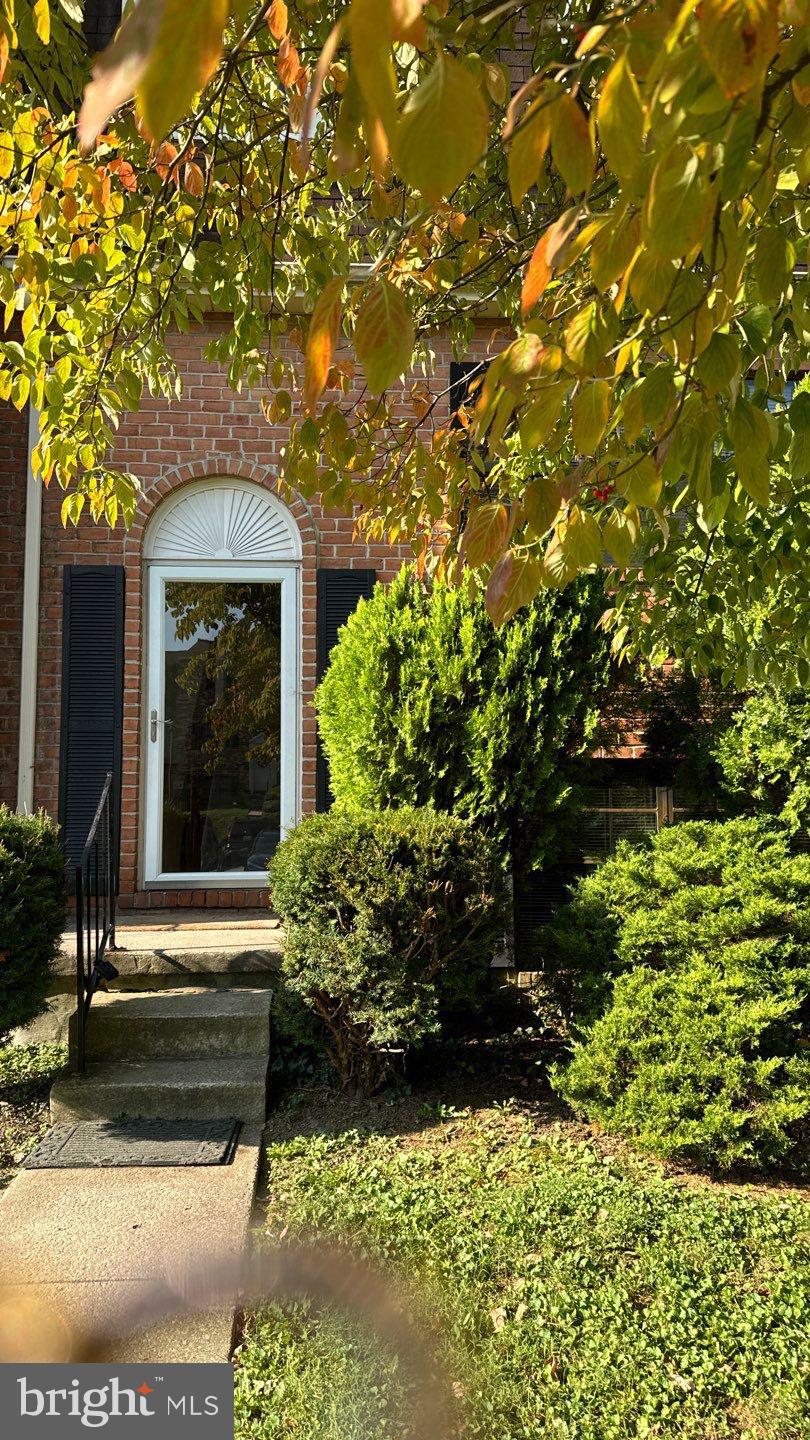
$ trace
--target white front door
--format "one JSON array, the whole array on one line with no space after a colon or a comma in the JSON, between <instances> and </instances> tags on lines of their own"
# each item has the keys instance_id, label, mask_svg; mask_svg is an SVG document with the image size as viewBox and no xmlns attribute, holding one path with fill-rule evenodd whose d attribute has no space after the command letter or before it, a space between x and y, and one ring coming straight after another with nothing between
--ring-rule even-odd
<instances>
[{"instance_id":1,"label":"white front door","mask_svg":"<svg viewBox=\"0 0 810 1440\"><path fill-rule=\"evenodd\" d=\"M148 568L148 641L145 734L146 767L144 881L211 888L260 886L265 883L267 862L278 843L298 819L299 732L298 570L296 566L215 561L211 564L153 563Z\"/></svg>"}]
</instances>

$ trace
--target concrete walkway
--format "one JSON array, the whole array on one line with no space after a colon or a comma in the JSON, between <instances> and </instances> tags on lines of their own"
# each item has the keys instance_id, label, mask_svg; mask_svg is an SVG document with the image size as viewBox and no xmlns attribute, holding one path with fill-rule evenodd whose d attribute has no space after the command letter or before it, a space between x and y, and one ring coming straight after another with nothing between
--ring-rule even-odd
<instances>
[{"instance_id":1,"label":"concrete walkway","mask_svg":"<svg viewBox=\"0 0 810 1440\"><path fill-rule=\"evenodd\" d=\"M35 1315L58 1336L64 1321L64 1354L37 1354L36 1358L69 1359L72 1335L93 1333L105 1339L105 1354L120 1362L223 1361L229 1359L233 1338L233 1305L203 1316L190 1316L128 1336L120 1334L124 1312L146 1301L158 1285L182 1291L184 1275L202 1275L214 1262L239 1258L250 1243L250 1222L260 1162L260 1131L244 1132L231 1165L187 1168L143 1168L23 1171L0 1197L0 1286L3 1302ZM34 1359L27 1339L24 1360Z\"/></svg>"}]
</instances>

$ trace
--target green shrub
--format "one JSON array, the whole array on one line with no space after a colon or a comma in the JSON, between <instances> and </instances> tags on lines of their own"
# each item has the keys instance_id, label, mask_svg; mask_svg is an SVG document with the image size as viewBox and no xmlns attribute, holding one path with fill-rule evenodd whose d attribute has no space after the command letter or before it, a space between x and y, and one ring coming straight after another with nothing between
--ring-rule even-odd
<instances>
[{"instance_id":1,"label":"green shrub","mask_svg":"<svg viewBox=\"0 0 810 1440\"><path fill-rule=\"evenodd\" d=\"M572 800L571 760L586 751L596 723L596 702L607 677L606 647L597 623L605 602L601 584L591 580L556 591L545 591L500 629L492 627L479 590L436 584L429 590L405 569L389 587L377 586L371 599L361 603L340 634L316 697L321 735L330 766L331 785L338 804L355 809L424 806L469 818L499 845L504 865L533 868L548 856Z\"/></svg>"},{"instance_id":2,"label":"green shrub","mask_svg":"<svg viewBox=\"0 0 810 1440\"><path fill-rule=\"evenodd\" d=\"M810 921L807 910L810 859L792 856L786 830L768 820L737 819L723 822L689 822L667 827L638 843L620 842L616 853L576 884L569 904L562 906L548 931L544 955L547 980L567 1017L580 1025L597 1018L608 1002L614 979L628 969L645 964L653 969L672 968L693 951L715 959L752 940L777 969L800 967L806 960Z\"/></svg>"},{"instance_id":3,"label":"green shrub","mask_svg":"<svg viewBox=\"0 0 810 1440\"><path fill-rule=\"evenodd\" d=\"M720 769L723 788L737 809L749 814L770 814L780 817L793 831L810 828L810 696L803 692L783 693L768 691L751 696L743 705L716 744L715 755Z\"/></svg>"},{"instance_id":4,"label":"green shrub","mask_svg":"<svg viewBox=\"0 0 810 1440\"><path fill-rule=\"evenodd\" d=\"M724 1168L739 1164L759 1166L797 1156L810 1134L810 1059L797 1049L799 998L794 977L769 975L766 968L733 968L693 955L672 972L657 972L644 966L617 979L608 1011L590 1030L567 1069L556 1074L555 1087L572 1106L594 1120L630 1136L641 1146L660 1156Z\"/></svg>"},{"instance_id":5,"label":"green shrub","mask_svg":"<svg viewBox=\"0 0 810 1440\"><path fill-rule=\"evenodd\" d=\"M282 974L287 990L309 1017L344 1085L369 1093L389 1074L395 1053L416 1045L438 1032L443 1010L475 1004L483 992L493 951L503 932L503 883L497 858L490 844L466 822L427 810L351 813L337 809L304 820L278 848L270 864L271 900L286 924Z\"/></svg>"},{"instance_id":6,"label":"green shrub","mask_svg":"<svg viewBox=\"0 0 810 1440\"><path fill-rule=\"evenodd\" d=\"M19 816L0 805L0 1037L18 1026L27 1024L43 1010L51 968L58 952L65 921L65 863L55 824L42 812L33 816Z\"/></svg>"},{"instance_id":7,"label":"green shrub","mask_svg":"<svg viewBox=\"0 0 810 1440\"><path fill-rule=\"evenodd\" d=\"M810 856L791 856L787 831L766 821L734 820L721 823L694 822L665 829L640 847L625 845L594 874L580 882L571 905L558 916L548 954L557 967L554 979L581 1031L568 1068L554 1071L554 1086L579 1112L627 1134L656 1154L727 1167L738 1162L760 1165L798 1155L810 1118L810 1060L804 1051L808 1031L807 996L810 977Z\"/></svg>"}]
</instances>

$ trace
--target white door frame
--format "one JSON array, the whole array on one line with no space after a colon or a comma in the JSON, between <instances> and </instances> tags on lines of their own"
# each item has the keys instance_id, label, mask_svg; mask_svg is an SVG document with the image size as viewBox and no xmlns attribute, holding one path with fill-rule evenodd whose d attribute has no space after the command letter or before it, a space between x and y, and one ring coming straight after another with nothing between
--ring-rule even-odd
<instances>
[{"instance_id":1,"label":"white door frame","mask_svg":"<svg viewBox=\"0 0 810 1440\"><path fill-rule=\"evenodd\" d=\"M146 684L144 695L142 735L145 756L144 825L144 885L149 886L202 889L261 888L267 884L264 873L224 871L187 873L161 871L163 759L165 725L157 723L155 740L151 738L151 710L156 709L160 723L165 715L164 607L165 581L197 579L213 583L249 581L281 584L280 817L282 838L300 819L301 730L300 635L300 565L295 562L266 563L214 560L195 562L150 562L147 567Z\"/></svg>"}]
</instances>

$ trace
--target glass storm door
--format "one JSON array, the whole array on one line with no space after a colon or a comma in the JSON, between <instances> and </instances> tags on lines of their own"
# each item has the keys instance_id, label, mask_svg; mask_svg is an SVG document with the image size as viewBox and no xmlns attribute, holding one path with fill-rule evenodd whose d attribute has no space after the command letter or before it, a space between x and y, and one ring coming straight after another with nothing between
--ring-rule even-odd
<instances>
[{"instance_id":1,"label":"glass storm door","mask_svg":"<svg viewBox=\"0 0 810 1440\"><path fill-rule=\"evenodd\" d=\"M153 565L149 572L149 650L146 729L146 813L145 880L165 883L245 886L264 884L267 864L282 836L295 823L297 806L296 711L297 640L295 618L296 571L286 568L225 565L214 574L196 565Z\"/></svg>"}]
</instances>

